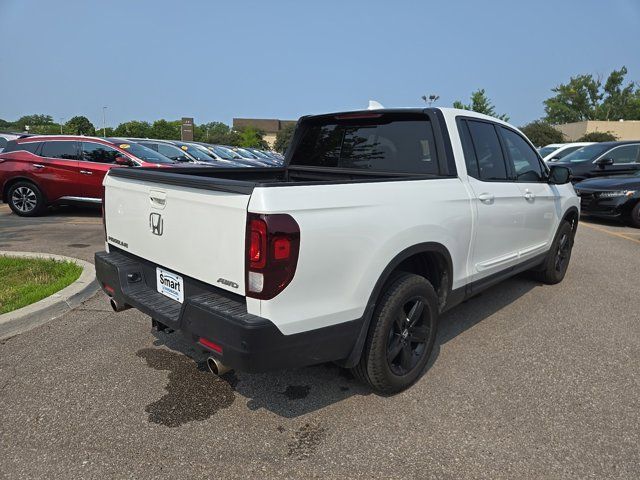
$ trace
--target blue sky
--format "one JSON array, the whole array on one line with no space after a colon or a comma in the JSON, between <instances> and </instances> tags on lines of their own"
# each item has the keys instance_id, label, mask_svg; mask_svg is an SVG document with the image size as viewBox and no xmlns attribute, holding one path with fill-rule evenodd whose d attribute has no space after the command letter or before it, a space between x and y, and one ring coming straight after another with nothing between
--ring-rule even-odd
<instances>
[{"instance_id":1,"label":"blue sky","mask_svg":"<svg viewBox=\"0 0 640 480\"><path fill-rule=\"evenodd\" d=\"M606 74L624 64L629 70L628 79L640 80L640 0L502 1L305 1L74 1L0 0L0 118L13 121L23 114L48 113L56 120L84 114L98 126L102 125L102 106L107 105L107 125L114 126L125 120L175 119L192 115L197 123L220 120L230 124L232 117L249 117L293 119L305 114L365 107L371 98L388 107L420 106L422 94L440 94L437 105L449 107L455 99L467 100L473 90L484 87L500 113L510 114L512 123L520 125L544 115L542 101L551 94L549 89L579 73Z\"/></svg>"}]
</instances>

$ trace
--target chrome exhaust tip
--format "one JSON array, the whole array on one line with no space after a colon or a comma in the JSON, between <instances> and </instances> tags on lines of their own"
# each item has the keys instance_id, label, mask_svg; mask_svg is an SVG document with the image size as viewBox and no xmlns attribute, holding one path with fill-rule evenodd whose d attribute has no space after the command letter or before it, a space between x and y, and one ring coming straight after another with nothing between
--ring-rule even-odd
<instances>
[{"instance_id":1,"label":"chrome exhaust tip","mask_svg":"<svg viewBox=\"0 0 640 480\"><path fill-rule=\"evenodd\" d=\"M223 364L217 359L213 357L207 357L207 365L211 373L217 376L221 376L231 370L230 368Z\"/></svg>"},{"instance_id":2,"label":"chrome exhaust tip","mask_svg":"<svg viewBox=\"0 0 640 480\"><path fill-rule=\"evenodd\" d=\"M114 298L110 298L110 305L114 312L120 312L128 309L132 307L126 304L119 304Z\"/></svg>"}]
</instances>

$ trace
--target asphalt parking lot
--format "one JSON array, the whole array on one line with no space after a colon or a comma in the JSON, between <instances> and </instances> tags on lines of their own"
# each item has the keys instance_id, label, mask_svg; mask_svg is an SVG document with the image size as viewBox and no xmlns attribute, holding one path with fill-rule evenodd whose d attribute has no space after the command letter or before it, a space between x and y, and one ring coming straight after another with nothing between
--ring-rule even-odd
<instances>
[{"instance_id":1,"label":"asphalt parking lot","mask_svg":"<svg viewBox=\"0 0 640 480\"><path fill-rule=\"evenodd\" d=\"M637 283L640 260L640 231L612 223L581 222L567 278L558 286L545 286L521 276L496 286L443 316L430 368L413 388L391 398L374 395L339 368L329 365L258 375L231 373L220 379L206 372L200 355L184 345L176 334L152 333L149 318L134 310L113 314L103 294L98 294L80 308L27 333L0 342L0 476L7 478L251 478L264 477L353 478L637 478L640 471L640 304ZM46 217L23 219L11 214L6 205L0 205L0 249L57 253L91 261L104 240L98 210L62 209Z\"/></svg>"}]
</instances>

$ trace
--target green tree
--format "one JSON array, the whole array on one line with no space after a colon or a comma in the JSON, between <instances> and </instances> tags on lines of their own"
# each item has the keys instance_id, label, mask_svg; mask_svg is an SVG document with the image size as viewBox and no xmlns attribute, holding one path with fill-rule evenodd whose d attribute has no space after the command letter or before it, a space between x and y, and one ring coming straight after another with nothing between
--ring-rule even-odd
<instances>
[{"instance_id":1,"label":"green tree","mask_svg":"<svg viewBox=\"0 0 640 480\"><path fill-rule=\"evenodd\" d=\"M13 128L14 123L4 120L5 119L0 119L0 129L9 129Z\"/></svg>"},{"instance_id":2,"label":"green tree","mask_svg":"<svg viewBox=\"0 0 640 480\"><path fill-rule=\"evenodd\" d=\"M95 129L92 123L84 116L75 116L70 119L65 125L67 133L78 135L95 135Z\"/></svg>"},{"instance_id":3,"label":"green tree","mask_svg":"<svg viewBox=\"0 0 640 480\"><path fill-rule=\"evenodd\" d=\"M243 147L264 148L269 148L268 143L264 140L262 132L252 127L248 127L239 132L239 146Z\"/></svg>"},{"instance_id":4,"label":"green tree","mask_svg":"<svg viewBox=\"0 0 640 480\"><path fill-rule=\"evenodd\" d=\"M210 143L225 143L228 138L231 131L230 127L224 123L220 122L211 122L207 123L194 126L194 140Z\"/></svg>"},{"instance_id":5,"label":"green tree","mask_svg":"<svg viewBox=\"0 0 640 480\"><path fill-rule=\"evenodd\" d=\"M596 110L596 119L603 120L640 119L640 87L635 82L631 82L624 86L624 78L627 73L627 69L624 65L620 70L614 70L609 76L603 88L603 100Z\"/></svg>"},{"instance_id":6,"label":"green tree","mask_svg":"<svg viewBox=\"0 0 640 480\"><path fill-rule=\"evenodd\" d=\"M526 135L533 144L539 147L554 143L561 143L565 141L563 133L556 129L548 123L542 120L536 120L520 128L522 132Z\"/></svg>"},{"instance_id":7,"label":"green tree","mask_svg":"<svg viewBox=\"0 0 640 480\"><path fill-rule=\"evenodd\" d=\"M26 115L21 117L14 123L15 129L20 131L24 131L26 126L28 126L31 128L35 126L44 125L54 124L53 118L49 115L39 114L35 114L31 115Z\"/></svg>"},{"instance_id":8,"label":"green tree","mask_svg":"<svg viewBox=\"0 0 640 480\"><path fill-rule=\"evenodd\" d=\"M454 108L469 110L487 115L498 118L505 121L509 121L509 117L505 114L497 114L493 105L488 97L487 97L484 89L479 89L471 94L471 103L467 105L464 104L460 101L456 101L452 104Z\"/></svg>"},{"instance_id":9,"label":"green tree","mask_svg":"<svg viewBox=\"0 0 640 480\"><path fill-rule=\"evenodd\" d=\"M66 130L68 130L64 124L62 126L62 130L60 124L54 123L55 124L38 125L30 127L29 133L48 135L66 133L73 133Z\"/></svg>"},{"instance_id":10,"label":"green tree","mask_svg":"<svg viewBox=\"0 0 640 480\"><path fill-rule=\"evenodd\" d=\"M150 138L162 139L181 140L181 120L172 121L168 121L163 119L155 120L151 128L150 134Z\"/></svg>"},{"instance_id":11,"label":"green tree","mask_svg":"<svg viewBox=\"0 0 640 480\"><path fill-rule=\"evenodd\" d=\"M144 121L137 121L135 120L122 123L117 126L113 132L113 136L123 137L144 138L148 138L151 136L152 128L151 123Z\"/></svg>"},{"instance_id":12,"label":"green tree","mask_svg":"<svg viewBox=\"0 0 640 480\"><path fill-rule=\"evenodd\" d=\"M544 101L546 114L545 121L554 124L569 123L590 120L617 120L622 119L633 120L640 119L640 87L634 81L624 85L627 68L624 66L618 70L612 71L603 86L601 81L590 74L579 75L571 78L567 84L561 84L551 90L556 94Z\"/></svg>"},{"instance_id":13,"label":"green tree","mask_svg":"<svg viewBox=\"0 0 640 480\"><path fill-rule=\"evenodd\" d=\"M599 132L591 132L584 135L577 140L579 142L597 142L616 141L618 138L611 132Z\"/></svg>"},{"instance_id":14,"label":"green tree","mask_svg":"<svg viewBox=\"0 0 640 480\"><path fill-rule=\"evenodd\" d=\"M281 153L285 153L290 143L294 133L296 126L295 124L288 124L282 129L277 132L274 147L275 150Z\"/></svg>"}]
</instances>

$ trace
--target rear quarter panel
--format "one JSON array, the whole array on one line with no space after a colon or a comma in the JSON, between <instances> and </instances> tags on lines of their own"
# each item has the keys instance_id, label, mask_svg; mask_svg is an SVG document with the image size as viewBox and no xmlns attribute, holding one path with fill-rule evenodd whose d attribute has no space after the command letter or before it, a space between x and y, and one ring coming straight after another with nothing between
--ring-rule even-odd
<instances>
[{"instance_id":1,"label":"rear quarter panel","mask_svg":"<svg viewBox=\"0 0 640 480\"><path fill-rule=\"evenodd\" d=\"M409 247L424 242L437 242L446 247L453 261L453 289L463 284L467 275L466 267L471 231L471 205L467 190L458 178L443 179L373 182L367 183L255 188L249 204L249 211L259 213L289 213L300 225L300 253L296 273L290 285L274 299L263 301L252 300L248 302L250 312L272 320L284 334L289 334L357 319L362 316L375 284L385 268L397 254Z\"/></svg>"}]
</instances>

